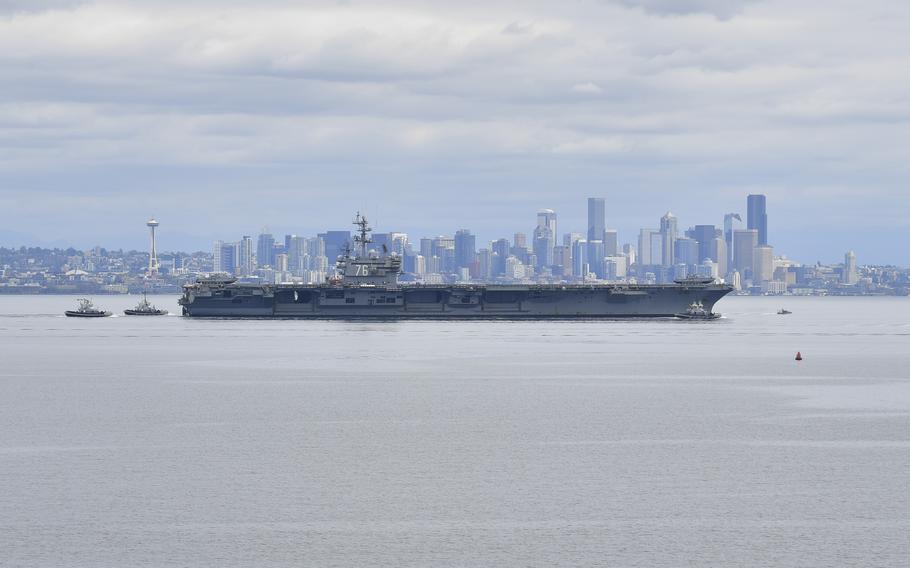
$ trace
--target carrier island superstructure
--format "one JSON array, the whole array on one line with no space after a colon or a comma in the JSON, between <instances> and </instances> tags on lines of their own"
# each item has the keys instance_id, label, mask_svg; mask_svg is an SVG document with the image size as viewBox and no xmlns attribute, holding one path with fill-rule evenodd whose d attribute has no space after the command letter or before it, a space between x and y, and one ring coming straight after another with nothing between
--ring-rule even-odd
<instances>
[{"instance_id":1,"label":"carrier island superstructure","mask_svg":"<svg viewBox=\"0 0 910 568\"><path fill-rule=\"evenodd\" d=\"M358 231L354 238L355 250L347 249L337 262L339 276L320 284L270 284L244 283L223 275L200 278L194 283L185 285L183 295L179 301L185 316L199 317L309 318L462 319L497 319L673 317L697 302L710 314L715 303L731 291L732 287L704 277L678 280L671 284L530 284L514 285L492 284L443 284L437 285L398 283L402 258L394 254L380 254L369 251L370 231L366 218L358 214L355 221Z\"/></svg>"}]
</instances>

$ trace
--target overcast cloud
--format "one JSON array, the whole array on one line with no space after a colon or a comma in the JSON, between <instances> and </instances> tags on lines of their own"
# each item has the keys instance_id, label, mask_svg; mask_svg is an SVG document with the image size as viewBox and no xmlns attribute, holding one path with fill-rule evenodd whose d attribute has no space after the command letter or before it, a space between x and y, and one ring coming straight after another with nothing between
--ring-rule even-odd
<instances>
[{"instance_id":1,"label":"overcast cloud","mask_svg":"<svg viewBox=\"0 0 910 568\"><path fill-rule=\"evenodd\" d=\"M910 263L907 247L910 153L910 6L906 1L614 0L563 2L247 2L214 0L83 2L0 1L0 244L31 242L144 246L144 218L153 213L161 219L162 249L208 248L212 238L234 239L269 226L273 232L306 234L346 226L356 208L369 212L381 230L404 230L416 237L470 227L485 240L532 230L536 208L551 207L560 215L560 231L584 231L585 197L595 195L607 198L609 223L626 243L670 209L684 226L720 222L727 211L744 212L747 192L768 194L771 240L778 252L808 262L837 259L848 248L856 249L860 262Z\"/></svg>"}]
</instances>

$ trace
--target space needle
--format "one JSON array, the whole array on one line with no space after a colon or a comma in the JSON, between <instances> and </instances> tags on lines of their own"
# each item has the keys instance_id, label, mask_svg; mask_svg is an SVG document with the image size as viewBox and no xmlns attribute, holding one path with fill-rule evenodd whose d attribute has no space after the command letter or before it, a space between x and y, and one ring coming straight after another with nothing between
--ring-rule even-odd
<instances>
[{"instance_id":1,"label":"space needle","mask_svg":"<svg viewBox=\"0 0 910 568\"><path fill-rule=\"evenodd\" d=\"M148 270L149 276L157 276L159 268L156 247L156 229L160 223L153 217L147 221L146 225L150 228L150 252Z\"/></svg>"}]
</instances>

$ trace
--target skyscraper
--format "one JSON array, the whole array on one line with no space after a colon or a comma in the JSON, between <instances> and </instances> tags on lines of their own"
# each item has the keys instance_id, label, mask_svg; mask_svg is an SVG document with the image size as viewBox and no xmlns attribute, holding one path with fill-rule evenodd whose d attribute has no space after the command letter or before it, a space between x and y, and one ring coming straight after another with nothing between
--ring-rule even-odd
<instances>
[{"instance_id":1,"label":"skyscraper","mask_svg":"<svg viewBox=\"0 0 910 568\"><path fill-rule=\"evenodd\" d=\"M425 262L433 256L433 239L427 237L423 237L419 239L420 255L424 257Z\"/></svg>"},{"instance_id":2,"label":"skyscraper","mask_svg":"<svg viewBox=\"0 0 910 568\"><path fill-rule=\"evenodd\" d=\"M477 260L476 264L477 268L476 273L477 271L476 277L484 281L490 280L493 276L492 272L493 262L493 254L491 250L486 248L481 248L477 253Z\"/></svg>"},{"instance_id":3,"label":"skyscraper","mask_svg":"<svg viewBox=\"0 0 910 568\"><path fill-rule=\"evenodd\" d=\"M737 213L727 213L724 217L724 236L727 252L726 264L729 271L733 266L733 254L734 250L733 245L734 220L742 222L741 216Z\"/></svg>"},{"instance_id":4,"label":"skyscraper","mask_svg":"<svg viewBox=\"0 0 910 568\"><path fill-rule=\"evenodd\" d=\"M304 256L306 256L305 243L306 239L304 237L292 236L288 241L288 258L289 270L293 272L298 276L302 275L302 271L311 268L305 264Z\"/></svg>"},{"instance_id":5,"label":"skyscraper","mask_svg":"<svg viewBox=\"0 0 910 568\"><path fill-rule=\"evenodd\" d=\"M350 231L335 231L331 230L317 235L322 238L325 244L325 255L330 266L334 266L337 260L337 257L341 255L343 251L351 242L351 235Z\"/></svg>"},{"instance_id":6,"label":"skyscraper","mask_svg":"<svg viewBox=\"0 0 910 568\"><path fill-rule=\"evenodd\" d=\"M587 242L587 252L586 261L588 264L588 270L594 273L600 278L604 278L604 264L605 252L603 240L595 240Z\"/></svg>"},{"instance_id":7,"label":"skyscraper","mask_svg":"<svg viewBox=\"0 0 910 568\"><path fill-rule=\"evenodd\" d=\"M667 212L660 220L660 231L662 242L662 266L671 266L675 263L674 258L674 245L677 238L677 218L671 212Z\"/></svg>"},{"instance_id":8,"label":"skyscraper","mask_svg":"<svg viewBox=\"0 0 910 568\"><path fill-rule=\"evenodd\" d=\"M725 239L720 236L716 236L712 241L709 252L711 258L715 259L719 276L722 277L726 276L729 268L727 260L728 256Z\"/></svg>"},{"instance_id":9,"label":"skyscraper","mask_svg":"<svg viewBox=\"0 0 910 568\"><path fill-rule=\"evenodd\" d=\"M714 239L717 235L717 228L713 225L696 225L694 228L694 237L698 242L699 264L707 258L716 261L717 259L712 257L711 252L711 245Z\"/></svg>"},{"instance_id":10,"label":"skyscraper","mask_svg":"<svg viewBox=\"0 0 910 568\"><path fill-rule=\"evenodd\" d=\"M214 242L213 251L214 260L213 267L213 272L221 272L233 274L236 264L235 251L238 249L236 243L227 243L219 240Z\"/></svg>"},{"instance_id":11,"label":"skyscraper","mask_svg":"<svg viewBox=\"0 0 910 568\"><path fill-rule=\"evenodd\" d=\"M433 256L437 258L437 263L435 272L451 274L456 272L455 259L455 241L453 237L441 235L433 239L432 244L432 250Z\"/></svg>"},{"instance_id":12,"label":"skyscraper","mask_svg":"<svg viewBox=\"0 0 910 568\"><path fill-rule=\"evenodd\" d=\"M257 264L261 267L270 266L270 267L274 266L274 250L275 240L272 234L264 232L258 236L257 247Z\"/></svg>"},{"instance_id":13,"label":"skyscraper","mask_svg":"<svg viewBox=\"0 0 910 568\"><path fill-rule=\"evenodd\" d=\"M546 226L552 232L554 239L557 234L557 214L551 209L540 209L537 214L537 226Z\"/></svg>"},{"instance_id":14,"label":"skyscraper","mask_svg":"<svg viewBox=\"0 0 910 568\"><path fill-rule=\"evenodd\" d=\"M858 279L856 263L856 257L854 251L849 251L845 254L844 267L842 277L842 283L849 285L853 285L857 283Z\"/></svg>"},{"instance_id":15,"label":"skyscraper","mask_svg":"<svg viewBox=\"0 0 910 568\"><path fill-rule=\"evenodd\" d=\"M587 233L587 239L589 242L593 240L603 240L603 234L605 230L605 202L603 198L589 197L587 201L588 224Z\"/></svg>"},{"instance_id":16,"label":"skyscraper","mask_svg":"<svg viewBox=\"0 0 910 568\"><path fill-rule=\"evenodd\" d=\"M745 279L747 272L751 273L753 269L754 248L758 245L758 231L753 229L747 229L745 230L734 230L734 267Z\"/></svg>"},{"instance_id":17,"label":"skyscraper","mask_svg":"<svg viewBox=\"0 0 910 568\"><path fill-rule=\"evenodd\" d=\"M650 249L651 263L654 265L664 266L663 259L663 238L659 231L656 232L652 232L650 236Z\"/></svg>"},{"instance_id":18,"label":"skyscraper","mask_svg":"<svg viewBox=\"0 0 910 568\"><path fill-rule=\"evenodd\" d=\"M476 237L467 229L461 229L456 232L454 239L454 251L456 268L470 268L474 265L476 252Z\"/></svg>"},{"instance_id":19,"label":"skyscraper","mask_svg":"<svg viewBox=\"0 0 910 568\"><path fill-rule=\"evenodd\" d=\"M574 242L572 246L572 260L573 264L572 271L573 276L585 278L590 270L587 258L588 248L586 240L581 239Z\"/></svg>"},{"instance_id":20,"label":"skyscraper","mask_svg":"<svg viewBox=\"0 0 910 568\"><path fill-rule=\"evenodd\" d=\"M241 275L246 276L252 275L256 267L255 265L253 251L253 242L250 236L245 235L240 242L240 261L239 266Z\"/></svg>"},{"instance_id":21,"label":"skyscraper","mask_svg":"<svg viewBox=\"0 0 910 568\"><path fill-rule=\"evenodd\" d=\"M505 261L511 255L510 248L511 248L508 239L502 238L492 242L491 247L493 255L492 262L492 276L494 277L503 275L505 271Z\"/></svg>"},{"instance_id":22,"label":"skyscraper","mask_svg":"<svg viewBox=\"0 0 910 568\"><path fill-rule=\"evenodd\" d=\"M407 233L399 232L392 232L388 234L391 243L390 250L402 256L407 255L411 247Z\"/></svg>"},{"instance_id":23,"label":"skyscraper","mask_svg":"<svg viewBox=\"0 0 910 568\"><path fill-rule=\"evenodd\" d=\"M698 244L696 240L686 237L681 237L676 239L674 249L674 255L677 264L685 264L687 268L694 267L700 263L698 256Z\"/></svg>"},{"instance_id":24,"label":"skyscraper","mask_svg":"<svg viewBox=\"0 0 910 568\"><path fill-rule=\"evenodd\" d=\"M758 245L753 250L753 274L752 279L755 284L772 280L773 276L773 247L766 245Z\"/></svg>"},{"instance_id":25,"label":"skyscraper","mask_svg":"<svg viewBox=\"0 0 910 568\"><path fill-rule=\"evenodd\" d=\"M652 235L659 235L659 230L655 229L646 229L644 228L640 230L638 246L638 264L641 266L647 266L655 264L660 264L662 258L654 258L651 244L652 240Z\"/></svg>"},{"instance_id":26,"label":"skyscraper","mask_svg":"<svg viewBox=\"0 0 910 568\"><path fill-rule=\"evenodd\" d=\"M618 231L611 229L604 230L604 244L605 256L615 256L619 254L618 235Z\"/></svg>"},{"instance_id":27,"label":"skyscraper","mask_svg":"<svg viewBox=\"0 0 910 568\"><path fill-rule=\"evenodd\" d=\"M537 216L537 225L534 230L533 235L533 251L537 258L537 266L542 267L551 266L553 263L553 250L557 233L557 217L555 212L550 209L543 209L538 211Z\"/></svg>"},{"instance_id":28,"label":"skyscraper","mask_svg":"<svg viewBox=\"0 0 910 568\"><path fill-rule=\"evenodd\" d=\"M747 198L747 229L756 230L758 233L758 245L768 245L766 201L766 196L762 194L750 194Z\"/></svg>"}]
</instances>

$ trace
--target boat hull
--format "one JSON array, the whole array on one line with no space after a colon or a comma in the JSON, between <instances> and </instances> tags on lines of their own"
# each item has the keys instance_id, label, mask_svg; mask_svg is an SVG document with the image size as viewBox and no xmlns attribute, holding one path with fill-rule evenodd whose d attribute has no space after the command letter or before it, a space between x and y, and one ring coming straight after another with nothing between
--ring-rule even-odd
<instances>
[{"instance_id":1,"label":"boat hull","mask_svg":"<svg viewBox=\"0 0 910 568\"><path fill-rule=\"evenodd\" d=\"M85 312L71 311L69 310L64 312L67 317L97 318L104 317L108 317L112 315L112 312L99 312L95 313L91 312L87 313Z\"/></svg>"},{"instance_id":2,"label":"boat hull","mask_svg":"<svg viewBox=\"0 0 910 568\"><path fill-rule=\"evenodd\" d=\"M161 316L169 314L166 310L148 311L140 311L128 309L123 311L125 315L136 316Z\"/></svg>"},{"instance_id":3,"label":"boat hull","mask_svg":"<svg viewBox=\"0 0 910 568\"><path fill-rule=\"evenodd\" d=\"M733 289L729 286L716 284L695 285L505 286L437 286L349 287L285 285L263 286L244 284L229 284L221 286L202 286L188 285L180 302L185 316L198 317L330 319L546 319L675 317L694 302L700 302L709 313L716 302Z\"/></svg>"}]
</instances>

